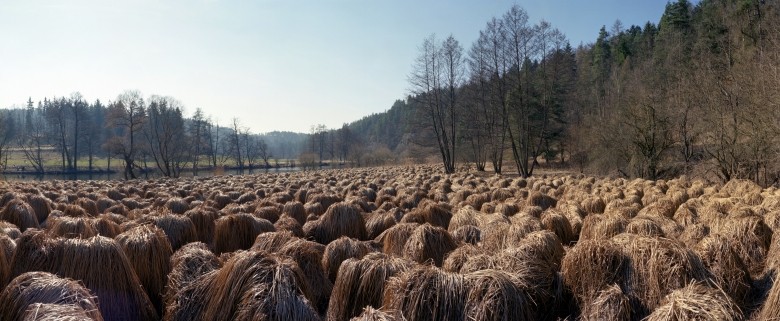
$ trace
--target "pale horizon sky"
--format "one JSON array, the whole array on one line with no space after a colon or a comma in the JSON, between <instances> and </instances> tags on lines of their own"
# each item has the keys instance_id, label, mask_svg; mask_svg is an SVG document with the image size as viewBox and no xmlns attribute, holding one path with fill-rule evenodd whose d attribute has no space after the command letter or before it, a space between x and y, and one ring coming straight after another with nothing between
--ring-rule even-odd
<instances>
[{"instance_id":1,"label":"pale horizon sky","mask_svg":"<svg viewBox=\"0 0 780 321\"><path fill-rule=\"evenodd\" d=\"M22 107L30 96L35 101L79 92L89 101L112 101L125 90L140 90L145 98L154 95L172 96L183 103L188 117L198 107L225 126L235 117L257 134L277 130L305 132L315 123L335 128L368 115L388 110L395 100L405 98L408 93L407 79L419 45L425 37L433 33L442 38L452 34L467 51L491 17L501 17L515 2L527 11L533 24L544 19L563 32L574 47L594 41L602 24L609 29L617 18L626 27L659 21L667 0L538 0L532 1L464 0L447 1L439 0L334 0L330 1L276 0L116 0L0 0L0 108Z\"/></svg>"}]
</instances>

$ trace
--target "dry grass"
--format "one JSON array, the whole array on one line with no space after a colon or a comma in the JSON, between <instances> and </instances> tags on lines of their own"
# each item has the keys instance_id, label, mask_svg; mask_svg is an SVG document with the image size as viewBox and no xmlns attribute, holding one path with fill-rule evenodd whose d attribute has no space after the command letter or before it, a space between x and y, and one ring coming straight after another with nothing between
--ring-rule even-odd
<instances>
[{"instance_id":1,"label":"dry grass","mask_svg":"<svg viewBox=\"0 0 780 321\"><path fill-rule=\"evenodd\" d=\"M69 313L48 310L40 311L36 304L51 304L67 306L80 309L80 315L95 320L104 320L98 308L97 299L83 285L76 281L45 272L29 272L16 277L0 294L0 314L4 320L61 320L53 317L60 316L64 321ZM28 312L32 308L36 308L32 313ZM51 311L47 313L35 313L35 312ZM59 312L52 316L51 312ZM41 318L36 317L41 314ZM42 317L47 314L47 318Z\"/></svg>"},{"instance_id":2,"label":"dry grass","mask_svg":"<svg viewBox=\"0 0 780 321\"><path fill-rule=\"evenodd\" d=\"M403 256L415 262L422 263L430 262L440 267L447 254L457 248L457 244L445 229L427 224L424 224L417 227L411 234L405 244L403 250Z\"/></svg>"},{"instance_id":3,"label":"dry grass","mask_svg":"<svg viewBox=\"0 0 780 321\"><path fill-rule=\"evenodd\" d=\"M449 273L430 266L418 266L398 275L390 280L385 289L383 301L383 307L392 310L396 310L408 321L426 320L457 321L467 320L465 310L468 293L467 283L463 275Z\"/></svg>"},{"instance_id":4,"label":"dry grass","mask_svg":"<svg viewBox=\"0 0 780 321\"><path fill-rule=\"evenodd\" d=\"M249 249L253 244L257 236L262 233L275 231L274 227L268 220L256 218L250 214L234 214L221 217L215 221L215 229L213 241L213 248L215 253L219 255L223 253Z\"/></svg>"},{"instance_id":5,"label":"dry grass","mask_svg":"<svg viewBox=\"0 0 780 321\"><path fill-rule=\"evenodd\" d=\"M116 237L116 241L120 246L126 255L149 298L157 311L158 315L162 315L164 311L163 292L167 282L167 277L171 270L171 265L170 258L173 253L171 246L162 230L152 225L141 225L125 232Z\"/></svg>"},{"instance_id":6,"label":"dry grass","mask_svg":"<svg viewBox=\"0 0 780 321\"><path fill-rule=\"evenodd\" d=\"M304 232L306 236L311 238L317 242L326 245L340 237L345 236L361 240L367 240L367 234L364 219L359 209L352 205L342 202L331 205L321 217L314 221L308 222L303 226Z\"/></svg>"},{"instance_id":7,"label":"dry grass","mask_svg":"<svg viewBox=\"0 0 780 321\"><path fill-rule=\"evenodd\" d=\"M375 250L370 245L365 242L356 240L345 236L327 244L322 260L322 265L323 269L327 274L331 282L335 282L339 269L343 261L353 258L358 259Z\"/></svg>"},{"instance_id":8,"label":"dry grass","mask_svg":"<svg viewBox=\"0 0 780 321\"><path fill-rule=\"evenodd\" d=\"M701 283L696 282L692 282L684 287L676 290L665 297L661 305L650 314L645 320L649 321L672 320L677 320L681 321L690 320L717 320L721 321L738 320L742 320L742 313L737 305L724 293L719 289L710 287Z\"/></svg>"}]
</instances>

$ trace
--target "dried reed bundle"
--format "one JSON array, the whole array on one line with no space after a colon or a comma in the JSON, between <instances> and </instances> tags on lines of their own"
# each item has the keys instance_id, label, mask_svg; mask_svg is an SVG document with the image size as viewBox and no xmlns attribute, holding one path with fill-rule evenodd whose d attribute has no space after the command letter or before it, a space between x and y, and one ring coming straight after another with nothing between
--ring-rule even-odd
<instances>
[{"instance_id":1,"label":"dried reed bundle","mask_svg":"<svg viewBox=\"0 0 780 321\"><path fill-rule=\"evenodd\" d=\"M739 307L724 293L720 289L714 288L698 282L691 282L685 287L675 290L665 297L661 305L652 312L645 320L649 321L672 320L678 320L682 321L689 320L721 320L725 321L732 320L742 320L742 313Z\"/></svg>"},{"instance_id":2,"label":"dried reed bundle","mask_svg":"<svg viewBox=\"0 0 780 321\"><path fill-rule=\"evenodd\" d=\"M165 288L164 301L164 306L169 309L175 302L177 298L184 288L191 284L195 284L202 276L219 269L221 265L218 258L212 253L204 243L196 242L185 245L173 254L170 259L170 272L167 277L167 283Z\"/></svg>"},{"instance_id":3,"label":"dried reed bundle","mask_svg":"<svg viewBox=\"0 0 780 321\"><path fill-rule=\"evenodd\" d=\"M360 259L367 254L375 250L365 242L360 241L344 236L328 244L325 249L322 260L322 265L323 269L327 274L331 282L335 282L339 269L343 261L352 258Z\"/></svg>"},{"instance_id":4,"label":"dried reed bundle","mask_svg":"<svg viewBox=\"0 0 780 321\"><path fill-rule=\"evenodd\" d=\"M441 266L446 255L457 247L457 244L445 229L427 224L423 224L416 228L409 237L404 246L403 251L403 256L413 261L420 263L424 263L431 260L436 266Z\"/></svg>"},{"instance_id":5,"label":"dried reed bundle","mask_svg":"<svg viewBox=\"0 0 780 321\"><path fill-rule=\"evenodd\" d=\"M388 229L377 236L376 240L382 243L383 247L383 253L391 255L403 256L403 250L406 242L414 231L420 224L414 223L400 223Z\"/></svg>"},{"instance_id":6,"label":"dried reed bundle","mask_svg":"<svg viewBox=\"0 0 780 321\"><path fill-rule=\"evenodd\" d=\"M226 252L230 252L242 249L249 249L254 242L256 237L262 233L275 231L274 227L268 220L256 218L250 214L234 214L221 217L215 221L214 246L213 244L214 252L219 255Z\"/></svg>"},{"instance_id":7,"label":"dried reed bundle","mask_svg":"<svg viewBox=\"0 0 780 321\"><path fill-rule=\"evenodd\" d=\"M152 225L142 225L124 232L116 237L116 241L122 249L130 262L147 295L157 311L158 315L162 315L164 311L163 293L171 267L170 258L173 252L168 240L162 230Z\"/></svg>"},{"instance_id":8,"label":"dried reed bundle","mask_svg":"<svg viewBox=\"0 0 780 321\"><path fill-rule=\"evenodd\" d=\"M72 305L80 309L85 316L93 320L104 320L98 308L97 299L80 282L65 278L61 278L53 274L45 272L29 272L16 277L0 294L0 314L4 320L26 320L25 315L28 310L36 304Z\"/></svg>"},{"instance_id":9,"label":"dried reed bundle","mask_svg":"<svg viewBox=\"0 0 780 321\"><path fill-rule=\"evenodd\" d=\"M397 310L405 320L410 321L424 320L461 321L466 320L465 309L469 292L466 281L463 275L448 273L431 266L422 265L415 267L392 278L385 286L383 298L383 309Z\"/></svg>"},{"instance_id":10,"label":"dried reed bundle","mask_svg":"<svg viewBox=\"0 0 780 321\"><path fill-rule=\"evenodd\" d=\"M537 320L531 307L535 304L526 292L521 281L516 279L512 274L497 270L487 269L468 274L464 277L468 291L465 308L466 317L468 320L481 321Z\"/></svg>"},{"instance_id":11,"label":"dried reed bundle","mask_svg":"<svg viewBox=\"0 0 780 321\"><path fill-rule=\"evenodd\" d=\"M39 226L38 219L35 212L31 206L19 199L13 199L6 203L0 212L0 220L13 224L22 232L23 232L29 228L38 228Z\"/></svg>"},{"instance_id":12,"label":"dried reed bundle","mask_svg":"<svg viewBox=\"0 0 780 321\"><path fill-rule=\"evenodd\" d=\"M363 217L359 209L352 205L343 202L336 203L329 207L325 213L315 221L308 222L303 227L306 236L321 244L326 245L340 237L345 236L361 240L367 240L367 234Z\"/></svg>"}]
</instances>

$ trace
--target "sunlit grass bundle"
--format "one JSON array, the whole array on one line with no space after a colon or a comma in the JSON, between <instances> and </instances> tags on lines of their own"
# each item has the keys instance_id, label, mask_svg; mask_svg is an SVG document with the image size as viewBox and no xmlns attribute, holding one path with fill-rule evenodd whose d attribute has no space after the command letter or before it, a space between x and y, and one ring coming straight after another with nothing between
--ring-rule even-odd
<instances>
[{"instance_id":1,"label":"sunlit grass bundle","mask_svg":"<svg viewBox=\"0 0 780 321\"><path fill-rule=\"evenodd\" d=\"M147 295L157 311L159 316L164 312L163 293L171 267L170 257L174 253L163 231L155 226L146 224L139 226L124 232L116 237L116 241L120 246L126 255Z\"/></svg>"},{"instance_id":2,"label":"sunlit grass bundle","mask_svg":"<svg viewBox=\"0 0 780 321\"><path fill-rule=\"evenodd\" d=\"M275 231L274 227L268 220L256 218L250 214L234 214L221 217L215 221L215 230L213 242L213 246L214 252L218 255L227 252L249 249L253 244L258 234Z\"/></svg>"},{"instance_id":3,"label":"sunlit grass bundle","mask_svg":"<svg viewBox=\"0 0 780 321\"><path fill-rule=\"evenodd\" d=\"M403 249L403 256L413 261L420 263L424 263L429 261L437 266L441 266L447 254L457 248L457 244L446 230L440 227L436 227L428 224L422 224L413 231L406 242Z\"/></svg>"},{"instance_id":4,"label":"sunlit grass bundle","mask_svg":"<svg viewBox=\"0 0 780 321\"><path fill-rule=\"evenodd\" d=\"M458 243L465 243L469 244L476 245L481 241L481 231L478 227L471 225L465 225L458 228L451 233L453 240Z\"/></svg>"},{"instance_id":5,"label":"sunlit grass bundle","mask_svg":"<svg viewBox=\"0 0 780 321\"><path fill-rule=\"evenodd\" d=\"M753 215L742 217L729 219L717 229L717 233L723 236L732 243L735 251L746 265L752 276L756 276L763 272L773 235L772 230L765 224L760 216Z\"/></svg>"},{"instance_id":6,"label":"sunlit grass bundle","mask_svg":"<svg viewBox=\"0 0 780 321\"><path fill-rule=\"evenodd\" d=\"M0 294L0 314L4 320L26 320L31 315L27 311L36 304L72 305L79 308L88 317L94 320L104 320L98 308L97 298L79 282L66 278L62 278L47 272L30 272L17 276ZM60 314L61 318L68 314ZM56 320L54 317L48 320Z\"/></svg>"},{"instance_id":7,"label":"sunlit grass bundle","mask_svg":"<svg viewBox=\"0 0 780 321\"><path fill-rule=\"evenodd\" d=\"M195 208L187 211L184 215L190 219L195 227L197 235L197 239L201 242L208 244L212 242L214 233L215 221L220 216L216 211L209 208L204 208Z\"/></svg>"},{"instance_id":8,"label":"sunlit grass bundle","mask_svg":"<svg viewBox=\"0 0 780 321\"><path fill-rule=\"evenodd\" d=\"M20 237L22 233L16 225L5 221L0 221L0 234L5 235L12 239L16 239Z\"/></svg>"},{"instance_id":9,"label":"sunlit grass bundle","mask_svg":"<svg viewBox=\"0 0 780 321\"><path fill-rule=\"evenodd\" d=\"M565 283L575 297L581 309L591 306L598 296L609 287L614 284L622 284L625 276L623 270L627 267L628 258L623 252L620 246L609 240L586 240L579 242L566 253L562 260L561 271Z\"/></svg>"},{"instance_id":10,"label":"sunlit grass bundle","mask_svg":"<svg viewBox=\"0 0 780 321\"><path fill-rule=\"evenodd\" d=\"M631 219L627 225L625 232L635 234L642 236L655 237L663 237L664 233L660 225L654 221L650 219L643 217L638 216Z\"/></svg>"},{"instance_id":11,"label":"sunlit grass bundle","mask_svg":"<svg viewBox=\"0 0 780 321\"><path fill-rule=\"evenodd\" d=\"M31 229L22 234L16 241L16 247L11 262L11 270L10 279L27 272L36 271L48 271L54 273L58 271L63 255L63 248L59 242L51 237L43 231Z\"/></svg>"},{"instance_id":12,"label":"sunlit grass bundle","mask_svg":"<svg viewBox=\"0 0 780 321\"><path fill-rule=\"evenodd\" d=\"M156 226L163 230L170 243L171 246L174 251L178 250L180 247L188 243L198 241L198 236L196 228L194 224L187 216L179 215L165 215L161 216L153 217Z\"/></svg>"},{"instance_id":13,"label":"sunlit grass bundle","mask_svg":"<svg viewBox=\"0 0 780 321\"><path fill-rule=\"evenodd\" d=\"M352 205L343 202L336 203L329 207L325 213L315 221L307 222L303 227L306 236L321 244L327 244L343 236L354 238L360 240L367 240L367 234L364 219L359 209Z\"/></svg>"},{"instance_id":14,"label":"sunlit grass bundle","mask_svg":"<svg viewBox=\"0 0 780 321\"><path fill-rule=\"evenodd\" d=\"M368 239L374 239L378 236L383 232L393 226L397 223L393 214L393 213L382 211L384 210L381 210L368 214L366 221L366 230Z\"/></svg>"},{"instance_id":15,"label":"sunlit grass bundle","mask_svg":"<svg viewBox=\"0 0 780 321\"><path fill-rule=\"evenodd\" d=\"M461 321L466 320L465 309L469 291L466 281L463 275L446 272L438 268L426 265L420 265L398 275L390 280L385 286L385 291L383 297L383 309L396 310L408 321L428 320L437 321Z\"/></svg>"},{"instance_id":16,"label":"sunlit grass bundle","mask_svg":"<svg viewBox=\"0 0 780 321\"><path fill-rule=\"evenodd\" d=\"M321 263L331 282L335 282L341 263L347 259L354 258L359 259L371 252L375 251L368 243L347 237L342 237L332 242L331 242L326 246Z\"/></svg>"},{"instance_id":17,"label":"sunlit grass bundle","mask_svg":"<svg viewBox=\"0 0 780 321\"><path fill-rule=\"evenodd\" d=\"M323 268L322 263L326 250L324 245L314 242L296 238L291 240L282 246L276 253L290 258L297 263L303 273L303 277L306 282L308 290L307 297L314 307L320 314L324 315L328 307L328 303L333 286L332 282L328 277L327 270Z\"/></svg>"},{"instance_id":18,"label":"sunlit grass bundle","mask_svg":"<svg viewBox=\"0 0 780 321\"><path fill-rule=\"evenodd\" d=\"M386 283L388 279L410 268L414 263L404 259L387 255L382 253L371 253L360 259L349 259L343 262L336 278L327 313L327 320L346 320L360 315L364 308L369 307L377 308L381 307Z\"/></svg>"},{"instance_id":19,"label":"sunlit grass bundle","mask_svg":"<svg viewBox=\"0 0 780 321\"><path fill-rule=\"evenodd\" d=\"M734 249L732 243L722 236L715 234L706 237L699 242L694 249L711 275L711 279L714 283L734 300L738 305L742 305L749 301L753 287L751 277L747 267Z\"/></svg>"},{"instance_id":20,"label":"sunlit grass bundle","mask_svg":"<svg viewBox=\"0 0 780 321\"><path fill-rule=\"evenodd\" d=\"M12 199L0 211L0 220L8 222L15 225L22 233L29 228L38 228L39 226L38 219L35 212L32 207L23 201L18 199Z\"/></svg>"},{"instance_id":21,"label":"sunlit grass bundle","mask_svg":"<svg viewBox=\"0 0 780 321\"><path fill-rule=\"evenodd\" d=\"M265 251L270 253L274 253L280 250L283 246L292 241L299 238L289 231L273 231L275 232L260 233L256 238L251 248L252 250L259 251Z\"/></svg>"},{"instance_id":22,"label":"sunlit grass bundle","mask_svg":"<svg viewBox=\"0 0 780 321\"><path fill-rule=\"evenodd\" d=\"M557 211L553 210L548 210L543 213L541 217L541 223L546 230L551 231L557 235L563 245L568 245L576 241L574 232L568 218Z\"/></svg>"},{"instance_id":23,"label":"sunlit grass bundle","mask_svg":"<svg viewBox=\"0 0 780 321\"><path fill-rule=\"evenodd\" d=\"M89 238L98 235L98 232L91 222L93 219L82 217L72 217L65 216L52 219L47 222L47 231L54 236L69 238Z\"/></svg>"},{"instance_id":24,"label":"sunlit grass bundle","mask_svg":"<svg viewBox=\"0 0 780 321\"><path fill-rule=\"evenodd\" d=\"M586 240L607 239L624 232L628 224L628 220L622 216L611 214L593 214L585 217L583 221L582 229L580 233L580 240Z\"/></svg>"},{"instance_id":25,"label":"sunlit grass bundle","mask_svg":"<svg viewBox=\"0 0 780 321\"><path fill-rule=\"evenodd\" d=\"M171 256L170 261L171 270L167 277L167 282L164 295L164 305L167 309L171 309L175 310L175 306L177 298L185 287L190 286L197 287L198 283L202 276L219 269L221 263L217 257L212 253L204 243L197 242L193 242L182 247ZM180 299L184 301L188 298L185 293ZM166 318L169 313L166 312Z\"/></svg>"},{"instance_id":26,"label":"sunlit grass bundle","mask_svg":"<svg viewBox=\"0 0 780 321\"><path fill-rule=\"evenodd\" d=\"M278 231L288 231L292 233L297 237L304 237L304 234L302 226L297 220L283 213L279 218L274 224L275 229Z\"/></svg>"},{"instance_id":27,"label":"sunlit grass bundle","mask_svg":"<svg viewBox=\"0 0 780 321\"><path fill-rule=\"evenodd\" d=\"M307 214L303 204L297 201L292 201L294 202L289 202L283 205L282 210L282 214L286 214L286 215L295 219L301 226L306 223L306 218Z\"/></svg>"},{"instance_id":28,"label":"sunlit grass bundle","mask_svg":"<svg viewBox=\"0 0 780 321\"><path fill-rule=\"evenodd\" d=\"M547 208L555 207L557 203L556 199L550 196L537 191L535 191L530 194L526 200L527 206L536 206L540 207L544 210L549 209Z\"/></svg>"},{"instance_id":29,"label":"sunlit grass bundle","mask_svg":"<svg viewBox=\"0 0 780 321\"><path fill-rule=\"evenodd\" d=\"M444 206L429 200L423 200L418 206L406 215L413 215L417 214L421 216L423 222L446 229L448 228L452 215L449 209Z\"/></svg>"},{"instance_id":30,"label":"sunlit grass bundle","mask_svg":"<svg viewBox=\"0 0 780 321\"><path fill-rule=\"evenodd\" d=\"M278 257L265 252L247 251L241 251L236 253L220 268L210 280L202 314L199 319L208 320L319 320L319 316L306 298L307 288L301 271L296 263L291 260Z\"/></svg>"},{"instance_id":31,"label":"sunlit grass bundle","mask_svg":"<svg viewBox=\"0 0 780 321\"><path fill-rule=\"evenodd\" d=\"M733 302L729 296L724 293L719 289L711 287L699 282L691 282L686 286L679 289L675 290L665 297L661 305L652 312L645 320L650 321L673 320L685 321L688 320L709 320L716 321L743 320L742 312L738 306ZM760 320L771 320L762 318Z\"/></svg>"},{"instance_id":32,"label":"sunlit grass bundle","mask_svg":"<svg viewBox=\"0 0 780 321\"><path fill-rule=\"evenodd\" d=\"M349 320L352 321L399 321L404 320L400 315L399 311L394 311L388 312L376 309L369 306L364 308L364 309L360 315Z\"/></svg>"},{"instance_id":33,"label":"sunlit grass bundle","mask_svg":"<svg viewBox=\"0 0 780 321\"><path fill-rule=\"evenodd\" d=\"M97 320L89 315L89 313L79 306L75 304L59 304L35 303L27 307L28 308L22 316L22 319L26 321L90 321Z\"/></svg>"},{"instance_id":34,"label":"sunlit grass bundle","mask_svg":"<svg viewBox=\"0 0 780 321\"><path fill-rule=\"evenodd\" d=\"M49 214L52 210L51 201L44 196L40 195L30 195L27 199L27 203L33 210L35 214L39 224L42 224L47 218Z\"/></svg>"},{"instance_id":35,"label":"sunlit grass bundle","mask_svg":"<svg viewBox=\"0 0 780 321\"><path fill-rule=\"evenodd\" d=\"M382 232L376 239L378 241L382 243L383 249L383 253L399 256L403 256L403 250L406 242L414 231L420 224L414 223L399 223Z\"/></svg>"},{"instance_id":36,"label":"sunlit grass bundle","mask_svg":"<svg viewBox=\"0 0 780 321\"><path fill-rule=\"evenodd\" d=\"M535 304L526 292L521 280L516 278L511 274L503 271L487 269L465 275L465 281L468 292L465 308L466 319L477 321L498 321L521 320L537 320L532 308Z\"/></svg>"}]
</instances>

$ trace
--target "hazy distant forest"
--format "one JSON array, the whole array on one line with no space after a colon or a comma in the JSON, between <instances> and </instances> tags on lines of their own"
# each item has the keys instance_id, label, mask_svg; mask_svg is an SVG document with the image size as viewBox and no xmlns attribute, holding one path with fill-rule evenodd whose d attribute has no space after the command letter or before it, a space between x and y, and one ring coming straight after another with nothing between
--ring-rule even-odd
<instances>
[{"instance_id":1,"label":"hazy distant forest","mask_svg":"<svg viewBox=\"0 0 780 321\"><path fill-rule=\"evenodd\" d=\"M689 175L720 180L745 177L763 185L777 184L780 177L780 16L775 2L759 0L704 0L695 6L687 1L670 2L657 24L649 22L643 26L625 26L619 21L604 26L594 42L572 46L563 33L547 22L532 24L523 8L515 5L502 16L489 20L476 41L467 46L450 37L429 36L419 47L419 55L409 75L410 95L395 102L388 111L368 116L335 129L313 124L309 133L274 132L254 134L236 119L220 124L198 109L190 116L174 97L146 96L128 90L109 102L86 102L79 94L28 101L26 107L0 110L0 160L6 170L15 156L35 171L68 171L122 168L128 179L147 169L174 177L187 168L309 166L326 162L357 166L404 162L442 162L447 173L463 167L529 176L539 167L567 168L591 173L655 179Z\"/></svg>"}]
</instances>

